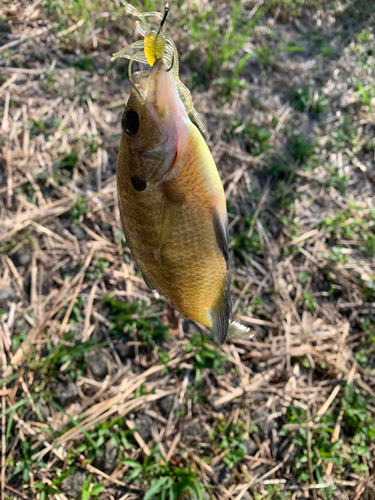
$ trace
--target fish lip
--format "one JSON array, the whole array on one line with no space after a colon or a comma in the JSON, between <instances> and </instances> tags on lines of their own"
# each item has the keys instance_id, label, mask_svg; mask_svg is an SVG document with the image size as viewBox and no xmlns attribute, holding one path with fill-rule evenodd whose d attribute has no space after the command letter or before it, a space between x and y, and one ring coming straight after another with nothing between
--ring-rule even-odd
<instances>
[{"instance_id":1,"label":"fish lip","mask_svg":"<svg viewBox=\"0 0 375 500\"><path fill-rule=\"evenodd\" d=\"M140 71L137 71L133 73L132 72L132 77L130 80L131 84L133 88L142 100L144 103L145 101L145 96L141 94L145 92L143 90L142 92L139 88L140 81L145 78L148 78L150 71L148 70L144 70Z\"/></svg>"},{"instance_id":2,"label":"fish lip","mask_svg":"<svg viewBox=\"0 0 375 500\"><path fill-rule=\"evenodd\" d=\"M167 73L167 68L164 62L161 58L158 59L156 59L154 64L152 67L151 71L149 72L148 79L151 80L155 79L160 70L166 69L165 70Z\"/></svg>"},{"instance_id":3,"label":"fish lip","mask_svg":"<svg viewBox=\"0 0 375 500\"><path fill-rule=\"evenodd\" d=\"M131 81L132 85L135 85L141 78L148 77L149 73L150 75L150 70L140 70L132 73L132 79ZM135 82L133 81L134 79L135 81Z\"/></svg>"},{"instance_id":4,"label":"fish lip","mask_svg":"<svg viewBox=\"0 0 375 500\"><path fill-rule=\"evenodd\" d=\"M155 85L155 80L160 71L164 70L165 72L169 72L163 60L160 58L155 60L155 62L151 69L152 70L147 70L137 71L132 74L131 84L145 104L149 93L149 85L146 86L148 87L144 90L141 89L141 81L146 79L154 85Z\"/></svg>"}]
</instances>

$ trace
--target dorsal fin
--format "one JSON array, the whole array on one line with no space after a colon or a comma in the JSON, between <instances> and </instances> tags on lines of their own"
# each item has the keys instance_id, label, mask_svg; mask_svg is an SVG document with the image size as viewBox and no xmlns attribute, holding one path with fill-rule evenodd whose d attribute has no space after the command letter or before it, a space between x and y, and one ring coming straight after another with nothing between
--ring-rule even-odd
<instances>
[{"instance_id":1,"label":"dorsal fin","mask_svg":"<svg viewBox=\"0 0 375 500\"><path fill-rule=\"evenodd\" d=\"M223 223L218 212L216 208L212 208L212 215L217 244L222 253L225 259L227 267L228 269L229 243L229 239L228 224L227 219L223 225Z\"/></svg>"},{"instance_id":2,"label":"dorsal fin","mask_svg":"<svg viewBox=\"0 0 375 500\"><path fill-rule=\"evenodd\" d=\"M213 327L215 341L221 345L225 340L227 334L232 305L230 293L230 277L227 271L223 284L222 289L213 307L209 312L210 317ZM212 211L212 215L213 223L217 244L224 257L227 269L228 269L229 241L228 227L227 220L223 223L218 211L213 206Z\"/></svg>"},{"instance_id":3,"label":"dorsal fin","mask_svg":"<svg viewBox=\"0 0 375 500\"><path fill-rule=\"evenodd\" d=\"M214 338L217 343L221 345L224 343L228 330L230 316L231 314L232 305L230 293L230 279L229 274L227 271L225 278L221 291L214 305L209 312L209 315L213 326Z\"/></svg>"}]
</instances>

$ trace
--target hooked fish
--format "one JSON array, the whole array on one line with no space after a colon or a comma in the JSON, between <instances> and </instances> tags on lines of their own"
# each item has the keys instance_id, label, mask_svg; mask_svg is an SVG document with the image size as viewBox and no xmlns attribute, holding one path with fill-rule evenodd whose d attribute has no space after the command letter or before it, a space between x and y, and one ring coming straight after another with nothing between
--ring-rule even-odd
<instances>
[{"instance_id":1,"label":"hooked fish","mask_svg":"<svg viewBox=\"0 0 375 500\"><path fill-rule=\"evenodd\" d=\"M125 1L126 11L137 18L136 27L144 38L114 54L113 59L124 57L129 58L129 78L133 87L122 118L122 134L117 165L118 200L126 240L148 286L161 292L181 315L213 329L215 341L222 345L229 330L233 336L242 336L247 329L236 322L230 322L231 309L230 280L228 269L228 226L225 193L215 163L202 134L208 134L193 105L190 93L179 79L178 55L173 41L165 36L165 22L168 12L168 3L163 15L157 12L141 13ZM151 70L131 72L134 61L149 64ZM153 17L160 20L160 26L157 32L151 31L146 17ZM142 49L130 56L129 49Z\"/></svg>"}]
</instances>

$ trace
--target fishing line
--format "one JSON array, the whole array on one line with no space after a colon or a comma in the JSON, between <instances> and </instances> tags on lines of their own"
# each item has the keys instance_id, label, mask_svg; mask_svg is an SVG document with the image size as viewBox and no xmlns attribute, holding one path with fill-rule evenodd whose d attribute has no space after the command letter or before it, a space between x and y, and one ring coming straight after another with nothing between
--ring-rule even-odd
<instances>
[{"instance_id":1,"label":"fishing line","mask_svg":"<svg viewBox=\"0 0 375 500\"><path fill-rule=\"evenodd\" d=\"M166 4L165 2L164 15L160 24L159 31L158 29L157 35L159 35L164 24L167 18L169 11L169 3L167 2Z\"/></svg>"}]
</instances>

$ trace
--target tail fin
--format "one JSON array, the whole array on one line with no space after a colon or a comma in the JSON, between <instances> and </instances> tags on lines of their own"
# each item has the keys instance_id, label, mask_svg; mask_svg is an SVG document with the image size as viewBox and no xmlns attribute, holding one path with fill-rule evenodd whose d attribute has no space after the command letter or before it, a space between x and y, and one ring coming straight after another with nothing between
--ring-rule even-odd
<instances>
[{"instance_id":1,"label":"tail fin","mask_svg":"<svg viewBox=\"0 0 375 500\"><path fill-rule=\"evenodd\" d=\"M236 321L231 320L229 323L227 337L229 339L233 339L250 340L253 336L250 332L250 328L247 327Z\"/></svg>"}]
</instances>

